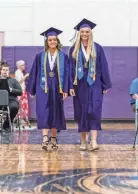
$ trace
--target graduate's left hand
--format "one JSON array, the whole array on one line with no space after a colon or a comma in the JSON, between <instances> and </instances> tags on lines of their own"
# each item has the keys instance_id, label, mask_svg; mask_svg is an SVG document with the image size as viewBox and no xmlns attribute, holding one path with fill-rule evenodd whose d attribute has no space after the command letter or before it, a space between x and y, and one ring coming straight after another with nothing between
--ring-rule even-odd
<instances>
[{"instance_id":1,"label":"graduate's left hand","mask_svg":"<svg viewBox=\"0 0 138 194\"><path fill-rule=\"evenodd\" d=\"M69 93L63 93L63 100L65 100L67 98L68 94Z\"/></svg>"},{"instance_id":2,"label":"graduate's left hand","mask_svg":"<svg viewBox=\"0 0 138 194\"><path fill-rule=\"evenodd\" d=\"M106 94L108 91L109 90L103 90L103 94Z\"/></svg>"}]
</instances>

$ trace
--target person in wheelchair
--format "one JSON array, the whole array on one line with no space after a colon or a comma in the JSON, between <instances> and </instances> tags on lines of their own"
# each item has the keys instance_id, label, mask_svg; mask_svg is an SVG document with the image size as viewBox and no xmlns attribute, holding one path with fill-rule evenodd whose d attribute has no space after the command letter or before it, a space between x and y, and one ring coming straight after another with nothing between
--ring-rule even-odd
<instances>
[{"instance_id":1,"label":"person in wheelchair","mask_svg":"<svg viewBox=\"0 0 138 194\"><path fill-rule=\"evenodd\" d=\"M133 112L135 112L135 103L137 99L138 101L138 78L137 78L133 80L130 86L130 93L131 99L130 100L130 104L132 108Z\"/></svg>"},{"instance_id":2,"label":"person in wheelchair","mask_svg":"<svg viewBox=\"0 0 138 194\"><path fill-rule=\"evenodd\" d=\"M10 69L9 65L5 62L1 64L0 71L0 78L2 79L6 79L8 80L9 90L10 91L9 94L9 101L10 115L11 123L16 116L18 112L19 106L17 98L17 96L21 96L22 94L22 90L20 85L16 79L10 77ZM3 128L7 133L10 129L9 128L9 124L8 117L7 117L4 122L3 127ZM1 110L3 108L1 107L0 107Z\"/></svg>"}]
</instances>

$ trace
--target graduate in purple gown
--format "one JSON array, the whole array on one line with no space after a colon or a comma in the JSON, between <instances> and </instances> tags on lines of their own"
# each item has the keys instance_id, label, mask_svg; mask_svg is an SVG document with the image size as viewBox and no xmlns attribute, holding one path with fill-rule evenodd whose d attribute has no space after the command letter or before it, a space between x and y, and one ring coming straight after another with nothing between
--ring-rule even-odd
<instances>
[{"instance_id":1,"label":"graduate in purple gown","mask_svg":"<svg viewBox=\"0 0 138 194\"><path fill-rule=\"evenodd\" d=\"M91 136L90 151L99 149L97 142L97 131L101 129L101 117L102 109L103 95L107 92L110 87L111 89L111 83L109 75L108 66L106 58L103 49L99 44L93 41L92 29L97 25L87 19L83 19L74 29L78 31L77 38L74 45L70 49L69 55L70 63L70 95L73 96L74 112L74 117L78 124L78 130L80 134L81 141L80 150L87 150L88 132L91 132Z\"/></svg>"},{"instance_id":2,"label":"graduate in purple gown","mask_svg":"<svg viewBox=\"0 0 138 194\"><path fill-rule=\"evenodd\" d=\"M30 72L27 88L27 90L32 96L36 95L36 109L38 129L43 129L43 139L42 148L46 150L48 149L48 144L52 145L52 149L57 149L56 138L57 128L58 131L66 129L66 126L63 105L63 101L68 95L68 89L69 61L68 56L61 51L61 44L59 39L57 36L63 32L54 28L51 28L41 34L46 37L45 44L45 51L42 52L36 55L32 68ZM50 128L51 130L51 137L49 141L48 134Z\"/></svg>"}]
</instances>

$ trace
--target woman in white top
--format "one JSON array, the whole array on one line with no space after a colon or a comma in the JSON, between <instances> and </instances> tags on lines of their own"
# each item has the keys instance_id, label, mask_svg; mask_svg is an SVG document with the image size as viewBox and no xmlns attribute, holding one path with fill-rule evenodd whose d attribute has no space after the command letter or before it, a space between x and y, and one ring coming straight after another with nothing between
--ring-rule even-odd
<instances>
[{"instance_id":1,"label":"woman in white top","mask_svg":"<svg viewBox=\"0 0 138 194\"><path fill-rule=\"evenodd\" d=\"M20 60L16 62L17 69L15 73L15 79L20 83L23 93L24 94L20 97L18 97L20 107L19 112L19 117L26 122L28 122L26 123L30 126L28 119L28 101L25 82L26 78L30 75L28 73L24 75L24 73L23 73L25 69L25 62L22 60Z\"/></svg>"}]
</instances>

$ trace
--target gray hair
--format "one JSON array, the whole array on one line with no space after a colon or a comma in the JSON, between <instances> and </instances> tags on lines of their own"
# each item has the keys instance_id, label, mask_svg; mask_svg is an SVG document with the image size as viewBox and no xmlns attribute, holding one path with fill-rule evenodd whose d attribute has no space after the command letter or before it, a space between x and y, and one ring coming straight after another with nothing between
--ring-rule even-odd
<instances>
[{"instance_id":1,"label":"gray hair","mask_svg":"<svg viewBox=\"0 0 138 194\"><path fill-rule=\"evenodd\" d=\"M16 64L17 68L22 65L25 65L25 61L21 60L17 61Z\"/></svg>"}]
</instances>

